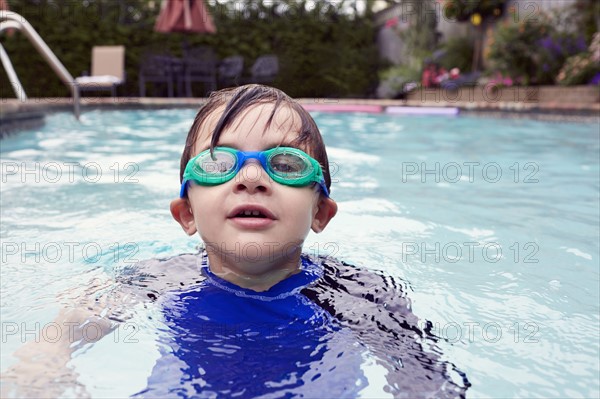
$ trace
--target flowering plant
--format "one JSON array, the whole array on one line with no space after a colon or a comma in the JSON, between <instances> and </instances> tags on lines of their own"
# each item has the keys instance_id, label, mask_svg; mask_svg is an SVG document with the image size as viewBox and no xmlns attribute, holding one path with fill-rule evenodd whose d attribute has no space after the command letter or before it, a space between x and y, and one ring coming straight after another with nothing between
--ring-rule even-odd
<instances>
[{"instance_id":1,"label":"flowering plant","mask_svg":"<svg viewBox=\"0 0 600 399\"><path fill-rule=\"evenodd\" d=\"M596 33L593 38L592 42L589 47L587 52L580 53L567 59L560 71L557 77L557 83L564 85L573 85L590 83L597 84L598 76L600 73L600 33Z\"/></svg>"},{"instance_id":2,"label":"flowering plant","mask_svg":"<svg viewBox=\"0 0 600 399\"><path fill-rule=\"evenodd\" d=\"M509 87L514 85L512 84L518 83L518 79L514 79L507 75L503 76L502 73L498 72L496 74L491 77L488 81L489 84L492 84L496 86L500 86Z\"/></svg>"},{"instance_id":3,"label":"flowering plant","mask_svg":"<svg viewBox=\"0 0 600 399\"><path fill-rule=\"evenodd\" d=\"M504 20L490 36L489 46L485 54L493 70L500 71L513 77L522 75L524 84L533 84L537 85L552 84L564 80L566 72L558 79L559 73L568 58L588 51L586 41L591 38L575 28L579 23L581 16L577 8L570 6L539 13L536 17L523 20ZM576 58L570 61L575 69L586 69L586 62Z\"/></svg>"},{"instance_id":4,"label":"flowering plant","mask_svg":"<svg viewBox=\"0 0 600 399\"><path fill-rule=\"evenodd\" d=\"M593 37L591 43L589 47L589 51L591 54L591 60L596 63L600 63L600 32L596 32Z\"/></svg>"},{"instance_id":5,"label":"flowering plant","mask_svg":"<svg viewBox=\"0 0 600 399\"><path fill-rule=\"evenodd\" d=\"M587 46L583 35L576 35L571 33L555 32L554 34L546 36L538 41L539 47L538 60L538 69L536 72L536 78L541 83L553 83L555 80L561 68L569 57L571 57L587 50Z\"/></svg>"},{"instance_id":6,"label":"flowering plant","mask_svg":"<svg viewBox=\"0 0 600 399\"><path fill-rule=\"evenodd\" d=\"M541 84L546 83L539 78L538 73L542 68L540 64L541 52L540 40L549 35L553 29L549 18L542 14L537 21L526 21L514 22L506 20L500 24L492 34L488 43L488 48L484 51L491 70L496 71L501 71L503 75L514 77L522 75L524 84Z\"/></svg>"}]
</instances>

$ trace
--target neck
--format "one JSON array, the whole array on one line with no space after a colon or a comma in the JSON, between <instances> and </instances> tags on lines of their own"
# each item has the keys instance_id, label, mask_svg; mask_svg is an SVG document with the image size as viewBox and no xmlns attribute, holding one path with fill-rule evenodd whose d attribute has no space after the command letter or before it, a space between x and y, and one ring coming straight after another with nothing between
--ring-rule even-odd
<instances>
[{"instance_id":1,"label":"neck","mask_svg":"<svg viewBox=\"0 0 600 399\"><path fill-rule=\"evenodd\" d=\"M258 292L266 291L278 283L295 274L300 273L300 259L301 247L298 251L291 255L280 259L275 259L249 260L234 256L226 255L222 253L207 250L210 270L216 275L225 280L242 288L249 289Z\"/></svg>"}]
</instances>

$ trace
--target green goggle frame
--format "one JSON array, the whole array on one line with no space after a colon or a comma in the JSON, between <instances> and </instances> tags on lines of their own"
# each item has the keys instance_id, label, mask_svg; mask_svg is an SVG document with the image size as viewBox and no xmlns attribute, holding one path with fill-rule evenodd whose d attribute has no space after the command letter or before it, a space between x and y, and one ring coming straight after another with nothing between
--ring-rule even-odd
<instances>
[{"instance_id":1,"label":"green goggle frame","mask_svg":"<svg viewBox=\"0 0 600 399\"><path fill-rule=\"evenodd\" d=\"M188 162L185 169L180 194L181 199L186 197L188 182L192 181L203 186L210 186L222 184L234 178L248 159L257 159L263 168L272 179L278 183L289 186L302 187L315 183L319 184L325 196L330 197L326 186L322 168L317 161L304 152L296 148L288 147L276 147L268 150L247 152L228 147L215 147L212 152L208 149L202 152Z\"/></svg>"}]
</instances>

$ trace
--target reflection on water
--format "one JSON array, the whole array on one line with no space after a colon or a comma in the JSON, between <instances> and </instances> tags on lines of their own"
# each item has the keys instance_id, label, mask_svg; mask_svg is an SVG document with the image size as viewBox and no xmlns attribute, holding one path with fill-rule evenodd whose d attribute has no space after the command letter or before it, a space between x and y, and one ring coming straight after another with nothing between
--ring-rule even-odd
<instances>
[{"instance_id":1,"label":"reflection on water","mask_svg":"<svg viewBox=\"0 0 600 399\"><path fill-rule=\"evenodd\" d=\"M600 323L598 258L599 244L600 137L597 124L546 123L526 120L315 114L335 167L332 194L341 209L322 235L309 235L304 250L313 255L328 254L389 277L360 276L356 285L339 266L325 266L332 276L340 271L340 277L303 290L303 295L327 311L334 327L321 329L322 335L304 337L319 349L306 355L301 348L291 349L325 367L337 363L334 355L352 339L366 343L347 352L350 374L365 382L359 393L365 397L384 397L402 386L396 367L400 358L408 370L420 370L415 354L423 352L438 365L455 364L472 384L467 394L474 397L597 397L600 393L597 337ZM80 125L68 114L49 115L45 127L1 140L0 229L1 246L0 289L3 334L0 368L2 373L19 363L17 350L26 341L41 340L62 308L105 295L138 261L194 251L199 239L186 237L169 216L169 201L178 195L179 159L186 133L194 118L194 110L85 112ZM120 308L121 326L99 341L75 347L68 365L78 373L77 381L94 397L125 397L144 390L157 364L176 348L193 355L196 346L177 345L169 336L179 328L164 316L162 305L147 296L153 285L150 280L130 285L131 296L89 306L98 316L106 308ZM225 331L227 337L210 356L233 354L260 370L255 352L242 356L240 347L253 337ZM398 282L411 299L412 313L402 313L403 305L388 313L374 310ZM311 367L301 375L268 378L270 390L299 389L317 374ZM72 176L65 165L60 179L41 173L50 163L79 163ZM498 164L503 176L491 183L482 176L483 165ZM183 292L181 281L194 281L197 270L169 286ZM455 182L448 166L461 165L463 176ZM50 395L52 384L41 386L31 396ZM405 354L379 353L396 345L406 348ZM464 385L460 373L445 371L456 385ZM103 175L95 183L92 164L98 164ZM471 180L465 163L479 164ZM200 370L187 370L185 360L181 365L188 375L201 375ZM34 391L42 380L33 378L28 384ZM138 166L134 175L124 166L131 162ZM90 293L85 288L101 287L94 280L102 281L102 290ZM352 367L357 355L361 360L360 371ZM534 169L536 183L524 181ZM164 281L169 272L153 272ZM249 332L262 332L256 325L249 325ZM277 344L267 349L279 357ZM325 380L322 373L312 384ZM51 361L45 371L56 369ZM369 291L374 298L360 297Z\"/></svg>"}]
</instances>

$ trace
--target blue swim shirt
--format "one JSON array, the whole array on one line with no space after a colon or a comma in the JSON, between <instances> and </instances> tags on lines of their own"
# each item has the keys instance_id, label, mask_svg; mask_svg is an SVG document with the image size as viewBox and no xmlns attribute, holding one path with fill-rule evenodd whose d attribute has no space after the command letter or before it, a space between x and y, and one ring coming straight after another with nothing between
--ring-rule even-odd
<instances>
[{"instance_id":1,"label":"blue swim shirt","mask_svg":"<svg viewBox=\"0 0 600 399\"><path fill-rule=\"evenodd\" d=\"M215 275L208 266L206 253L202 253L200 269L203 281L191 289L167 294L162 306L167 330L161 334L160 345L162 356L157 362L149 379L147 388L136 395L143 397L240 397L244 398L267 397L321 397L326 391L328 397L347 398L355 397L368 383L361 370L361 346L351 330L343 328L327 312L300 292L323 276L323 267L302 256L300 271L263 292L257 292L237 286Z\"/></svg>"},{"instance_id":2,"label":"blue swim shirt","mask_svg":"<svg viewBox=\"0 0 600 399\"><path fill-rule=\"evenodd\" d=\"M364 396L419 397L464 397L470 384L464 374L449 362L442 360L436 337L412 313L404 282L389 275L344 263L329 257L301 256L300 271L263 292L257 292L236 286L211 272L206 253L186 254L163 260L149 260L124 273L119 280L132 295L159 306L163 327L157 333L160 356L154 366L145 388L133 396L149 398L222 398L352 398Z\"/></svg>"}]
</instances>

